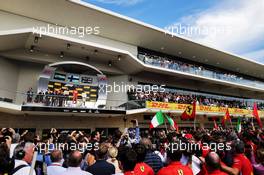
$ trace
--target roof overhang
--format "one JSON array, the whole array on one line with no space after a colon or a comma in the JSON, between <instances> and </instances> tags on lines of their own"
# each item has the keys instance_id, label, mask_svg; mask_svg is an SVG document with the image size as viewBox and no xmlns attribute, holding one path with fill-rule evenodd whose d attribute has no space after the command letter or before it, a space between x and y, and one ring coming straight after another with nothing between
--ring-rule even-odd
<instances>
[{"instance_id":1,"label":"roof overhang","mask_svg":"<svg viewBox=\"0 0 264 175\"><path fill-rule=\"evenodd\" d=\"M177 55L188 59L205 64L207 64L233 71L264 79L264 70L263 72L264 65L240 56L236 55L210 47L201 44L180 36L171 37L168 32L162 29L115 13L95 6L79 0L56 0L56 3L52 0L41 0L36 2L35 0L24 0L22 4L19 0L11 0L7 1L1 2L0 10L17 14L52 24L57 24L63 26L100 26L100 36L130 44L166 53L167 54ZM161 48L165 48L162 51Z\"/></svg>"}]
</instances>

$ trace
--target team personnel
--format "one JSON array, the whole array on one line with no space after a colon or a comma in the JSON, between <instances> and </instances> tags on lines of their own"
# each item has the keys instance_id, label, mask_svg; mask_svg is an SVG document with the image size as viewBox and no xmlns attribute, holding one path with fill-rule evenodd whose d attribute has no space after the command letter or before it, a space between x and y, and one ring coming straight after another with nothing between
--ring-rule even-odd
<instances>
[{"instance_id":1,"label":"team personnel","mask_svg":"<svg viewBox=\"0 0 264 175\"><path fill-rule=\"evenodd\" d=\"M229 174L234 175L253 175L253 168L249 159L245 156L244 151L245 153L245 146L243 142L242 141L238 141L234 143L235 153L233 165L232 167L229 167L222 165L222 169Z\"/></svg>"},{"instance_id":2,"label":"team personnel","mask_svg":"<svg viewBox=\"0 0 264 175\"><path fill-rule=\"evenodd\" d=\"M180 160L182 156L182 151L179 149L171 150L173 149L167 149L167 155L170 162L168 166L163 168L159 171L157 175L193 175L192 169L189 167L181 164ZM181 144L179 143L174 143L179 145Z\"/></svg>"},{"instance_id":3,"label":"team personnel","mask_svg":"<svg viewBox=\"0 0 264 175\"><path fill-rule=\"evenodd\" d=\"M213 152L209 152L206 157L205 160L206 163L206 167L207 175L229 175L224 172L220 170L220 159L217 153Z\"/></svg>"}]
</instances>

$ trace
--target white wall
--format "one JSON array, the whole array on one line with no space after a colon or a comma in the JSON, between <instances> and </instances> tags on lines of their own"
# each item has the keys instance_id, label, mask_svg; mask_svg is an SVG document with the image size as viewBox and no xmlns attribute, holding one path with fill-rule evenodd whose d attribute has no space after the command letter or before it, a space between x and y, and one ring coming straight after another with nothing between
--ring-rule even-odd
<instances>
[{"instance_id":1,"label":"white wall","mask_svg":"<svg viewBox=\"0 0 264 175\"><path fill-rule=\"evenodd\" d=\"M20 62L20 63L18 66L18 74L17 91L19 92L16 97L16 103L21 104L25 101L26 97L26 95L21 93L26 93L30 87L32 87L34 92L38 92L37 91L38 78L40 74L44 67L44 65L34 64L35 63Z\"/></svg>"},{"instance_id":2,"label":"white wall","mask_svg":"<svg viewBox=\"0 0 264 175\"><path fill-rule=\"evenodd\" d=\"M47 23L33 19L17 15L11 14L6 12L0 11L0 22L5 25L0 25L0 31L20 29L34 29L32 28L38 29L38 27L44 26L48 27L48 23ZM114 40L113 40L106 38L101 37L97 35L86 35L82 38L76 35L64 35L75 39L79 39L110 47L123 50L128 51L136 56L137 54L137 46L135 46L121 42Z\"/></svg>"},{"instance_id":3,"label":"white wall","mask_svg":"<svg viewBox=\"0 0 264 175\"><path fill-rule=\"evenodd\" d=\"M4 58L0 57L0 97L5 98L9 98L14 100L15 96L16 88L17 90L18 72L18 68L15 62L11 60Z\"/></svg>"},{"instance_id":4,"label":"white wall","mask_svg":"<svg viewBox=\"0 0 264 175\"><path fill-rule=\"evenodd\" d=\"M108 76L108 85L112 85L112 92L109 92L107 96L107 107L111 106L115 106L116 107L122 104L127 102L128 99L127 92L125 89L125 85L131 85L135 84L132 80L132 82L129 81L130 77L131 76L126 75L122 75L120 76ZM122 91L120 87L120 90L119 92L117 92L118 90L118 88L116 88L116 92L114 92L114 83L120 86L121 88L123 84L123 89ZM111 89L109 88L108 88L109 90Z\"/></svg>"}]
</instances>

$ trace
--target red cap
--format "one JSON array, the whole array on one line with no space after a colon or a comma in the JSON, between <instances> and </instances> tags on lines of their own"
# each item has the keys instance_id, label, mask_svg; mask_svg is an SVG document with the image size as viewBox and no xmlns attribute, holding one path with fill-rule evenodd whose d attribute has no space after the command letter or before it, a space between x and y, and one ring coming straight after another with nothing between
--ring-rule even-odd
<instances>
[{"instance_id":1,"label":"red cap","mask_svg":"<svg viewBox=\"0 0 264 175\"><path fill-rule=\"evenodd\" d=\"M194 137L190 134L186 134L183 136L187 139L192 139Z\"/></svg>"}]
</instances>

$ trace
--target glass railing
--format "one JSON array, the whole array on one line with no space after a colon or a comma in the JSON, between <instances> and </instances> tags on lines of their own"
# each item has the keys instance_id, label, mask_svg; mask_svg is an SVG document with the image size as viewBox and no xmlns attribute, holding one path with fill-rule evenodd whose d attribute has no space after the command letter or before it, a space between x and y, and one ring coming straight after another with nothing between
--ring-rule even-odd
<instances>
[{"instance_id":1,"label":"glass railing","mask_svg":"<svg viewBox=\"0 0 264 175\"><path fill-rule=\"evenodd\" d=\"M75 100L69 97L62 95L40 94L33 93L27 94L29 93L14 92L12 97L8 98L4 98L0 96L0 102L3 102L11 104L21 105L25 107L41 107L64 108L78 108L95 109L118 110L126 110L141 109L146 108L146 101L153 101L168 102L176 104L188 104L190 101L178 100L173 101L169 100L161 100L150 98L142 97L144 98L139 97L142 95L133 94L129 94L127 99L125 98L124 100L106 99L106 103L97 104L100 100L94 101L80 97L80 96ZM178 90L170 93L176 93L182 97L187 96L190 98L182 98L185 99L196 99L200 105L206 106L225 107L233 107L243 109L252 109L253 103L257 102L259 109L264 110L264 100L248 99L237 98L222 96L211 95L203 93L194 93L186 92ZM204 99L199 101L199 98ZM209 100L204 100L206 97Z\"/></svg>"},{"instance_id":2,"label":"glass railing","mask_svg":"<svg viewBox=\"0 0 264 175\"><path fill-rule=\"evenodd\" d=\"M125 100L105 99L94 99L84 98L79 95L77 99L73 99L73 97L64 95L45 94L29 93L16 92L12 93L8 91L4 91L9 93L9 97L1 97L1 94L0 97L0 102L3 102L11 104L21 105L25 107L33 106L34 107L41 107L64 108L84 108L82 109L88 108L95 109L118 110L123 110L138 109L145 108L145 101L139 100L131 100L123 99ZM104 101L106 102L101 102Z\"/></svg>"},{"instance_id":3,"label":"glass railing","mask_svg":"<svg viewBox=\"0 0 264 175\"><path fill-rule=\"evenodd\" d=\"M148 56L142 53L139 53L138 56L139 60L143 61L146 64L155 66L167 69L176 70L174 71L179 71L192 74L214 79L221 80L229 82L236 83L243 85L259 88L264 88L264 82L256 80L250 79L245 78L234 74L226 73L215 71L210 70L201 66L192 65L183 63L183 62L171 60L160 57L154 56L156 57L150 56Z\"/></svg>"}]
</instances>

